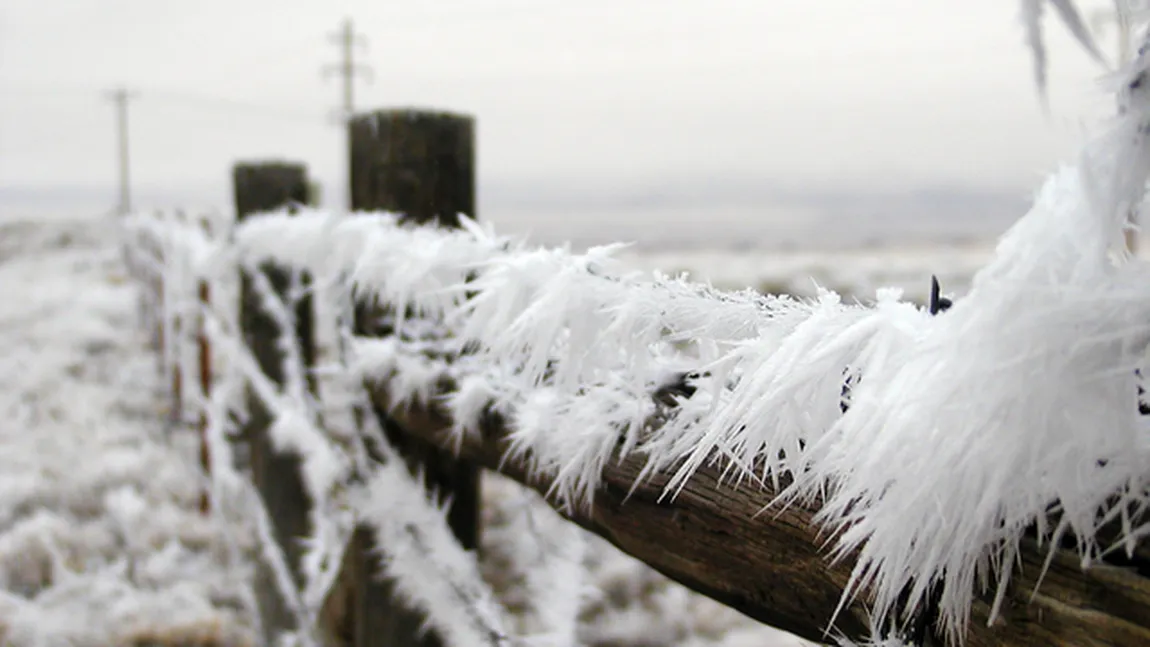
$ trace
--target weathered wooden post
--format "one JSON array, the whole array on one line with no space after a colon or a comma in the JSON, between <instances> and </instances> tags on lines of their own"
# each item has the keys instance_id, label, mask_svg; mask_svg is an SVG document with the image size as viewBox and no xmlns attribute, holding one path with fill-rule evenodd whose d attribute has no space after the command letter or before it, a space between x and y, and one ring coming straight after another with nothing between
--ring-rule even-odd
<instances>
[{"instance_id":1,"label":"weathered wooden post","mask_svg":"<svg viewBox=\"0 0 1150 647\"><path fill-rule=\"evenodd\" d=\"M183 327L184 309L188 306L183 301L182 284L187 269L186 264L187 259L176 253L167 261L175 265L174 275L177 279L176 284L168 286L170 320L166 320L170 327L166 331L170 352L171 365L167 367L169 381L171 408L169 414L169 422L174 428L183 424L184 405L183 382L184 361L184 332ZM184 213L179 211L174 216L181 221L186 217Z\"/></svg>"},{"instance_id":2,"label":"weathered wooden post","mask_svg":"<svg viewBox=\"0 0 1150 647\"><path fill-rule=\"evenodd\" d=\"M183 276L183 264L185 259L171 248L175 245L171 241L162 239L159 246L162 271L160 278L160 307L158 331L158 338L160 346L160 369L161 379L165 381L168 389L168 422L171 428L178 426L182 420L183 404L181 377L181 310L186 304L181 303L180 283ZM182 213L177 211L171 217L182 219Z\"/></svg>"},{"instance_id":3,"label":"weathered wooden post","mask_svg":"<svg viewBox=\"0 0 1150 647\"><path fill-rule=\"evenodd\" d=\"M249 389L248 398L248 419L243 434L249 448L252 477L273 525L275 539L285 553L297 586L301 583L300 563L303 547L300 540L309 534L308 516L310 501L302 480L299 457L293 454L276 452L268 434L273 415ZM275 162L237 164L233 171L237 220L241 220L255 213L280 208L289 203L306 203L308 186L305 166L298 164ZM241 273L240 321L245 343L256 359L262 372L277 384L284 385L283 356L277 345L281 330L273 317L264 310L247 272ZM273 575L262 563L257 576L256 594L262 617L265 635L264 644L273 644L276 633L294 627L294 618L275 586ZM296 333L307 367L313 363L315 345L313 337L310 298L303 298L296 308ZM291 272L270 264L259 267L281 298L289 292Z\"/></svg>"},{"instance_id":4,"label":"weathered wooden post","mask_svg":"<svg viewBox=\"0 0 1150 647\"><path fill-rule=\"evenodd\" d=\"M203 315L200 315L197 336L199 378L200 380L200 393L202 398L201 409L197 424L200 446L200 463L204 473L210 476L211 472L210 461L210 450L207 436L208 420L207 406L211 396L212 384L212 375L211 348L207 333ZM200 307L204 309L210 308L211 301L209 284L205 280L201 279L198 284L198 292ZM205 514L209 511L210 503L208 491L201 493L200 510Z\"/></svg>"},{"instance_id":5,"label":"weathered wooden post","mask_svg":"<svg viewBox=\"0 0 1150 647\"><path fill-rule=\"evenodd\" d=\"M474 120L468 116L444 112L401 109L379 111L354 117L349 124L350 150L350 190L352 210L385 210L403 214L406 220L457 228L459 213L475 217L475 161ZM355 647L439 646L442 642L432 631L420 636L423 615L407 608L388 581L378 581L380 569L367 532L361 528L354 539L349 565L354 571L353 635ZM479 542L480 471L475 463L458 460L450 453L403 432L402 428L381 411L377 411L390 439L407 459L410 467L424 471L428 486L452 500L448 521L464 547L476 550ZM361 312L356 325L361 332L372 331L371 313Z\"/></svg>"},{"instance_id":6,"label":"weathered wooden post","mask_svg":"<svg viewBox=\"0 0 1150 647\"><path fill-rule=\"evenodd\" d=\"M206 324L207 312L211 306L211 291L208 279L201 275L197 280L198 301L200 310L197 319L198 370L201 402L197 425L200 447L200 465L206 476L211 477L210 450L207 434L208 428L208 411L212 388L212 352ZM209 489L201 493L200 506L201 513L208 514L210 507ZM201 219L201 225L207 235L211 236L211 225L208 218Z\"/></svg>"}]
</instances>

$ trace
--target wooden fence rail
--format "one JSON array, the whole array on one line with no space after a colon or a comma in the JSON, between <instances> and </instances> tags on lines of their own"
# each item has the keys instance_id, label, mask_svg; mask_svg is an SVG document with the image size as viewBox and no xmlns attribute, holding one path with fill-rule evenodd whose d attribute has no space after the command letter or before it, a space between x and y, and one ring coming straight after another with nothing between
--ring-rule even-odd
<instances>
[{"instance_id":1,"label":"wooden fence rail","mask_svg":"<svg viewBox=\"0 0 1150 647\"><path fill-rule=\"evenodd\" d=\"M663 471L636 483L645 459L633 455L607 463L590 509L555 508L578 525L605 538L625 552L640 559L676 581L763 622L817 642L828 641L827 629L854 567L850 559L831 565L822 549L827 540L813 519L818 507L791 506L777 513L758 514L776 493L769 485L748 482L738 485L722 480L723 464L701 468L672 501L662 496L672 473ZM1150 644L1150 545L1142 544L1133 560L1122 559L1119 565L1102 564L1083 571L1073 550L1058 551L1039 587L1038 579L1048 551L1032 543L1025 546L1003 611L993 626L987 626L993 593L977 598L966 644L971 647L1003 647L1017 645L1082 647ZM464 436L459 455L546 494L553 484L545 478L532 477L524 461L507 458L507 431L497 415L486 418L480 434ZM414 404L396 408L394 414L409 433L448 449L456 446L450 433L454 422L442 408ZM870 634L864 602L859 599L838 614L832 632L858 640ZM379 407L391 407L386 386L371 389ZM922 642L932 645L937 639L931 630ZM435 395L449 396L450 384Z\"/></svg>"}]
</instances>

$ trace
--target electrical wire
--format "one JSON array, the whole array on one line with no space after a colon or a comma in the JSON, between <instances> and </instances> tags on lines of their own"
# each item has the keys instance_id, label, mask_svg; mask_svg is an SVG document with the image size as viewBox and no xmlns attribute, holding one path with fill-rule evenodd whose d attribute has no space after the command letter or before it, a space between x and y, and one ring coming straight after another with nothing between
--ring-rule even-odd
<instances>
[{"instance_id":1,"label":"electrical wire","mask_svg":"<svg viewBox=\"0 0 1150 647\"><path fill-rule=\"evenodd\" d=\"M302 122L321 124L331 122L330 113L316 110L308 110L262 103L199 92L159 87L133 85L132 89L138 92L140 99L199 107L213 107ZM41 95L78 98L86 95L98 100L106 92L105 88L81 85L49 85L38 83L13 82L0 80L0 94L8 101L19 95ZM146 108L146 103L140 106Z\"/></svg>"}]
</instances>

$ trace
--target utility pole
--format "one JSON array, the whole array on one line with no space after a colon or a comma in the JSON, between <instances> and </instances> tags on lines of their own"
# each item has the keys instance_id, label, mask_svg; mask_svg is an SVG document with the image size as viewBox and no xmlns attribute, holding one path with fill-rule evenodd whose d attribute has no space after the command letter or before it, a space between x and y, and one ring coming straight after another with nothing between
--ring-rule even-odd
<instances>
[{"instance_id":1,"label":"utility pole","mask_svg":"<svg viewBox=\"0 0 1150 647\"><path fill-rule=\"evenodd\" d=\"M136 98L137 94L122 87L109 92L107 96L115 105L118 136L119 198L118 210L121 215L129 213L131 209L130 180L128 123L128 104L131 99Z\"/></svg>"},{"instance_id":2,"label":"utility pole","mask_svg":"<svg viewBox=\"0 0 1150 647\"><path fill-rule=\"evenodd\" d=\"M329 38L341 48L341 62L324 67L324 76L337 75L342 77L343 89L343 99L341 123L346 124L354 113L354 83L356 75L360 75L369 82L371 78L371 70L368 66L355 62L355 55L357 46L366 48L366 39L361 35L356 34L351 18L346 18L339 32L329 34Z\"/></svg>"},{"instance_id":3,"label":"utility pole","mask_svg":"<svg viewBox=\"0 0 1150 647\"><path fill-rule=\"evenodd\" d=\"M336 195L342 197L343 207L350 211L351 207L350 178L350 154L351 146L350 142L351 122L354 116L355 104L354 83L358 74L366 81L371 81L372 71L368 66L356 62L355 57L357 47L366 49L366 38L356 33L351 19L346 17L339 32L329 34L329 39L340 47L342 60L338 63L325 66L322 73L326 77L334 75L341 77L343 85L342 90L342 105L338 120L339 125L344 131L342 156L345 160L344 176L338 185L343 187L342 192Z\"/></svg>"}]
</instances>

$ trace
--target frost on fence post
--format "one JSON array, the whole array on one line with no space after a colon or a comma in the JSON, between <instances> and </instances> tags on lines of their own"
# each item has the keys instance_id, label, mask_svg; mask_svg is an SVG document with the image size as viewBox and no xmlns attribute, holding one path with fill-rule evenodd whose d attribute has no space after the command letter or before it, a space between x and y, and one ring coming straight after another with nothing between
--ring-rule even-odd
<instances>
[{"instance_id":1,"label":"frost on fence post","mask_svg":"<svg viewBox=\"0 0 1150 647\"><path fill-rule=\"evenodd\" d=\"M353 211L382 210L403 214L405 220L420 223L434 222L446 227L459 227L459 213L475 218L474 120L468 116L436 111L386 110L358 116L350 122L350 192ZM364 528L355 535L353 578L356 596L352 618L356 646L398 647L412 645L436 646L442 643L432 631L420 636L423 616L405 607L389 582L376 581L380 567ZM437 492L441 500L452 498L447 521L464 548L475 550L479 542L479 468L475 463L456 460L451 453L408 433L381 411L376 412L393 445L403 453L413 471L423 472L430 491ZM390 333L378 326L381 309L360 308L356 315L358 333L376 335Z\"/></svg>"},{"instance_id":2,"label":"frost on fence post","mask_svg":"<svg viewBox=\"0 0 1150 647\"><path fill-rule=\"evenodd\" d=\"M300 459L294 453L275 451L268 432L273 417L262 401L249 392L247 399L248 418L242 436L248 444L252 477L272 523L275 539L286 556L297 586L301 584L300 560L304 549L300 541L308 536L309 501L300 470ZM236 164L233 174L237 220L292 203L306 204L308 187L305 166L279 162ZM279 385L284 385L283 352L279 346L280 330L275 318L265 310L253 285L254 277L242 271L241 286L240 320L245 343L254 355L262 372ZM267 644L272 644L275 635L295 627L293 613L278 593L273 574L262 566L257 576L256 594L260 609ZM310 366L314 358L310 298L300 299L295 315L296 330L305 365ZM266 264L260 267L276 292L286 299L292 276L283 269Z\"/></svg>"}]
</instances>

